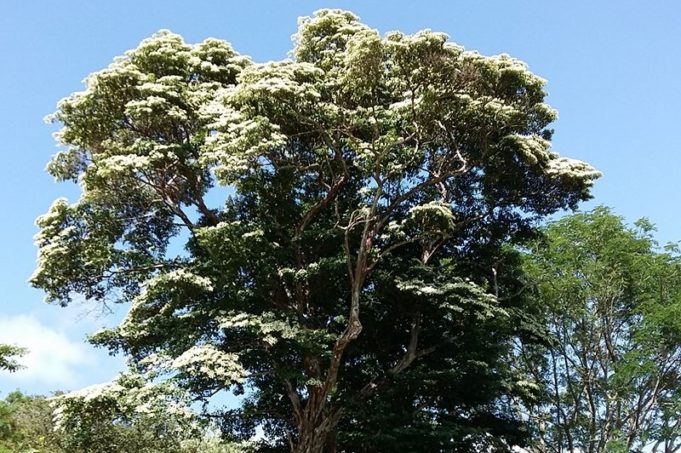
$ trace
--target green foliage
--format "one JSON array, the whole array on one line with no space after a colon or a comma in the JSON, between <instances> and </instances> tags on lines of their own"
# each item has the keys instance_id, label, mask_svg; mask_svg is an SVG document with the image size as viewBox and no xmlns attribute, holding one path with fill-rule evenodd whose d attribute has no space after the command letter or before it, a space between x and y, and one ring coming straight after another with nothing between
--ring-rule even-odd
<instances>
[{"instance_id":1,"label":"green foliage","mask_svg":"<svg viewBox=\"0 0 681 453\"><path fill-rule=\"evenodd\" d=\"M54 430L52 419L52 409L48 398L37 396L28 396L16 391L9 394L0 404L0 451L4 453L57 453L62 452L62 439Z\"/></svg>"},{"instance_id":2,"label":"green foliage","mask_svg":"<svg viewBox=\"0 0 681 453\"><path fill-rule=\"evenodd\" d=\"M566 217L547 226L545 241L536 243L527 255L525 268L536 286L536 303L543 308L540 323L545 326L547 338L546 347L520 347L518 351L522 365L530 380L543 387L546 393L531 411L540 429L540 440L555 449L594 451L638 451L645 446L662 446L666 452L678 448L681 390L681 259L672 246L663 251L652 238L653 226L647 221L638 221L634 230L604 207L590 212Z\"/></svg>"},{"instance_id":3,"label":"green foliage","mask_svg":"<svg viewBox=\"0 0 681 453\"><path fill-rule=\"evenodd\" d=\"M0 344L0 370L5 370L10 372L14 372L24 367L16 359L20 357L24 355L29 351L25 348L14 345Z\"/></svg>"},{"instance_id":4,"label":"green foliage","mask_svg":"<svg viewBox=\"0 0 681 453\"><path fill-rule=\"evenodd\" d=\"M95 397L79 410L78 420L61 412L54 414L55 401L59 401L60 397L28 396L16 391L9 394L0 404L0 452L5 453L175 453L248 453L250 447L245 444L231 444L220 440L214 433L196 426L189 427L174 415L172 410L153 414L124 412L121 406L110 400L108 405L95 402ZM90 414L88 410L97 406L97 411ZM73 397L69 403L75 404ZM67 429L66 424L72 425Z\"/></svg>"},{"instance_id":5,"label":"green foliage","mask_svg":"<svg viewBox=\"0 0 681 453\"><path fill-rule=\"evenodd\" d=\"M103 407L148 408L148 401L185 407L204 402L199 420L218 420L225 436L246 441L259 425L266 433L258 448L264 451L341 449L395 451L388 438L446 451L507 447L524 441L521 419L507 416L503 401L521 390L504 362L523 301L513 296L515 264L502 245L531 238L535 223L545 215L586 200L598 172L585 163L561 157L550 149L550 124L557 115L545 102L544 80L531 73L523 63L508 56L485 57L448 42L445 35L425 30L412 36L396 32L383 37L346 11L324 10L301 21L290 60L255 65L218 39L191 46L170 32L159 32L87 79L86 90L61 101L54 119L64 125L58 137L65 148L47 168L58 179L79 180L84 193L75 204L59 199L38 222L39 263L31 282L46 291L48 301L68 304L77 293L95 302L132 302L130 313L118 328L94 334L92 342L129 355L131 371L92 397L78 393L60 399L66 418L83 427ZM208 402L224 390L249 394L241 408L221 410ZM210 202L216 184L232 189L224 204ZM372 442L363 427L383 426L388 437ZM170 253L184 244L184 253Z\"/></svg>"}]
</instances>

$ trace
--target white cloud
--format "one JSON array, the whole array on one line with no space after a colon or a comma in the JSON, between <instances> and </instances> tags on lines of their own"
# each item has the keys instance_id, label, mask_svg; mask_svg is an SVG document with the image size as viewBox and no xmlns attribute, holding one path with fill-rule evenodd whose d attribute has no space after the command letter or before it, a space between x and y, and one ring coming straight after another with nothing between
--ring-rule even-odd
<instances>
[{"instance_id":1,"label":"white cloud","mask_svg":"<svg viewBox=\"0 0 681 453\"><path fill-rule=\"evenodd\" d=\"M71 387L78 384L79 378L78 368L86 365L93 364L96 359L85 343L72 340L63 332L54 329L40 322L36 317L29 315L16 315L12 316L0 315L0 343L16 344L28 349L29 353L18 361L27 368L11 374L4 373L3 377L18 381L23 384L35 383L61 387Z\"/></svg>"}]
</instances>

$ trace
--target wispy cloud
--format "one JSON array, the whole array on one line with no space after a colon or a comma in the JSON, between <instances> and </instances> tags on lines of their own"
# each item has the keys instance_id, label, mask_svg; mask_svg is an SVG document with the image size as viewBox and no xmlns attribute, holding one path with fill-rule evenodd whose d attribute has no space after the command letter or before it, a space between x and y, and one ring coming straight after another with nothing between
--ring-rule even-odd
<instances>
[{"instance_id":1,"label":"wispy cloud","mask_svg":"<svg viewBox=\"0 0 681 453\"><path fill-rule=\"evenodd\" d=\"M0 343L9 343L28 348L29 353L18 361L27 368L12 374L2 377L16 381L22 386L33 384L40 384L57 388L70 388L80 384L79 373L79 368L94 364L96 358L92 351L85 343L70 339L65 332L59 331L43 323L34 315L0 315Z\"/></svg>"}]
</instances>

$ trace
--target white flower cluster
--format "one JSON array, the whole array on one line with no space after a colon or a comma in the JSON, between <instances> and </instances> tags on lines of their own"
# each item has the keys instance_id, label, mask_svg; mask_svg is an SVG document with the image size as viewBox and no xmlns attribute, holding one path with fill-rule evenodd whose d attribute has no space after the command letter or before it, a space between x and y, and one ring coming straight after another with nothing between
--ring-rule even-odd
<instances>
[{"instance_id":1,"label":"white flower cluster","mask_svg":"<svg viewBox=\"0 0 681 453\"><path fill-rule=\"evenodd\" d=\"M64 227L64 223L68 214L70 207L68 201L64 198L58 198L52 204L47 213L41 216L36 221L36 225L41 229L34 237L34 241L39 250L36 268L30 278L32 280L38 278L45 270L46 266L50 263L58 262L70 253L68 244L77 234L75 227L71 225Z\"/></svg>"},{"instance_id":2,"label":"white flower cluster","mask_svg":"<svg viewBox=\"0 0 681 453\"><path fill-rule=\"evenodd\" d=\"M221 351L212 345L199 345L191 348L175 359L172 364L173 368L199 376L205 379L214 380L226 385L231 385L237 383L243 383L247 377L247 372L240 363L236 354Z\"/></svg>"},{"instance_id":3,"label":"white flower cluster","mask_svg":"<svg viewBox=\"0 0 681 453\"><path fill-rule=\"evenodd\" d=\"M540 165L549 176L554 177L564 177L582 180L588 184L592 184L594 180L601 176L601 173L585 162L578 160L565 157L560 157L557 153L550 150L550 142L536 135L530 135L526 136L517 134L513 134L505 137L506 142L512 144L515 150L519 152L524 161L532 165Z\"/></svg>"},{"instance_id":4,"label":"white flower cluster","mask_svg":"<svg viewBox=\"0 0 681 453\"><path fill-rule=\"evenodd\" d=\"M196 415L190 408L191 402L183 390L178 387L171 381L148 382L144 376L128 373L122 373L117 379L109 383L93 385L80 390L53 397L51 403L54 409L53 414L56 430L62 429L66 423L70 422L82 423L84 417L104 411L114 410L126 414L170 414L189 423L196 423Z\"/></svg>"},{"instance_id":5,"label":"white flower cluster","mask_svg":"<svg viewBox=\"0 0 681 453\"><path fill-rule=\"evenodd\" d=\"M432 201L425 204L412 207L409 211L409 215L410 219L428 228L441 232L445 232L454 228L455 224L455 219L451 207L446 203L439 201Z\"/></svg>"},{"instance_id":6,"label":"white flower cluster","mask_svg":"<svg viewBox=\"0 0 681 453\"><path fill-rule=\"evenodd\" d=\"M401 290L420 296L431 298L436 297L438 307L443 310L445 319L450 320L457 313L463 312L466 308L473 308L475 316L482 321L497 316L507 316L508 314L497 302L497 298L469 279L464 279L442 284L428 284L418 281L399 282L397 286Z\"/></svg>"},{"instance_id":7,"label":"white flower cluster","mask_svg":"<svg viewBox=\"0 0 681 453\"><path fill-rule=\"evenodd\" d=\"M550 161L547 170L547 174L551 176L565 177L572 178L589 182L591 184L594 180L603 174L587 163L582 161L566 157L560 157Z\"/></svg>"},{"instance_id":8,"label":"white flower cluster","mask_svg":"<svg viewBox=\"0 0 681 453\"><path fill-rule=\"evenodd\" d=\"M555 153L549 152L550 142L536 135L532 135L526 136L517 134L513 134L505 137L506 142L514 144L515 150L519 152L524 161L532 165L543 164L555 157Z\"/></svg>"},{"instance_id":9,"label":"white flower cluster","mask_svg":"<svg viewBox=\"0 0 681 453\"><path fill-rule=\"evenodd\" d=\"M233 329L249 329L256 333L264 344L268 346L272 346L278 343L281 339L294 340L314 340L321 343L331 341L335 338L333 334L323 329L313 329L305 328L289 320L283 320L278 318L272 313L267 312L260 315L256 315L244 313L231 314L223 317L220 327L226 330Z\"/></svg>"},{"instance_id":10,"label":"white flower cluster","mask_svg":"<svg viewBox=\"0 0 681 453\"><path fill-rule=\"evenodd\" d=\"M272 313L265 313L259 316L245 313L241 313L230 316L225 316L219 326L224 329L239 328L250 328L260 334L263 342L269 345L273 345L277 343L280 338L287 339L294 339L299 332L297 328L281 320L276 319Z\"/></svg>"},{"instance_id":11,"label":"white flower cluster","mask_svg":"<svg viewBox=\"0 0 681 453\"><path fill-rule=\"evenodd\" d=\"M213 285L210 279L195 274L185 269L177 269L154 276L145 283L145 288L134 300L128 313L120 325L120 332L123 336L132 337L145 334L145 325L155 316L171 316L176 308L172 301L168 302L164 296L180 291L188 287L195 291L204 292L213 292Z\"/></svg>"}]
</instances>

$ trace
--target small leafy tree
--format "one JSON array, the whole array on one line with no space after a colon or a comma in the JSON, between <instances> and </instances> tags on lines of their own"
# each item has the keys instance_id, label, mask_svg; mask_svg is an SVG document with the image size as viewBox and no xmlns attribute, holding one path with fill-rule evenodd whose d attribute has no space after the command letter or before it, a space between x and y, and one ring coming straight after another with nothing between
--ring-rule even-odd
<instances>
[{"instance_id":1,"label":"small leafy tree","mask_svg":"<svg viewBox=\"0 0 681 453\"><path fill-rule=\"evenodd\" d=\"M4 344L0 344L0 370L5 370L10 372L14 372L24 367L16 360L20 357L26 354L29 351L25 348L14 345Z\"/></svg>"},{"instance_id":2,"label":"small leafy tree","mask_svg":"<svg viewBox=\"0 0 681 453\"><path fill-rule=\"evenodd\" d=\"M75 293L99 302L133 302L130 311L120 327L96 334L92 341L129 354L133 375L178 397L205 401L225 390L250 393L240 409L220 411L206 404L204 416L221 421L225 434L248 439L259 425L266 433L262 448L303 452L331 451L353 442L372 405L399 410L397 394L413 416L385 418L395 428L410 425L441 449L477 448L486 443L505 444L506 433L489 429L489 420L504 420L498 402L514 385L499 379L499 360L510 335L502 319L509 314L496 298L502 291L495 266L502 243L529 237L538 218L586 199L597 172L588 165L550 151L551 123L557 114L544 102L544 81L510 56L484 57L447 41L445 34L423 31L411 36L396 32L382 37L347 11L325 10L301 21L291 60L256 65L219 39L188 46L179 36L162 31L87 80L86 90L63 100L53 118L64 125L58 138L68 148L55 156L47 168L58 179L79 181L84 193L73 205L60 198L38 222L39 265L32 284L45 290L49 301L68 304ZM438 386L476 381L484 385L468 400L459 389ZM217 199L216 185L231 189L224 203ZM476 323L494 330L485 341ZM464 344L481 348L467 359Z\"/></svg>"},{"instance_id":3,"label":"small leafy tree","mask_svg":"<svg viewBox=\"0 0 681 453\"><path fill-rule=\"evenodd\" d=\"M31 452L57 453L62 452L60 436L54 430L54 425L52 419L52 408L48 399L40 396L31 396L25 395L18 391L9 394L0 404L0 451L8 453Z\"/></svg>"},{"instance_id":4,"label":"small leafy tree","mask_svg":"<svg viewBox=\"0 0 681 453\"><path fill-rule=\"evenodd\" d=\"M526 269L536 284L535 305L542 308L540 323L547 328L548 342L545 347L519 347L519 357L531 381L545 388L545 399L529 410L540 429L540 451L583 451L587 452L636 451L680 451L681 442L681 258L675 245L661 250L652 237L653 227L643 219L632 229L605 207L590 212L566 217L547 226L545 241L536 244L527 255Z\"/></svg>"}]
</instances>

